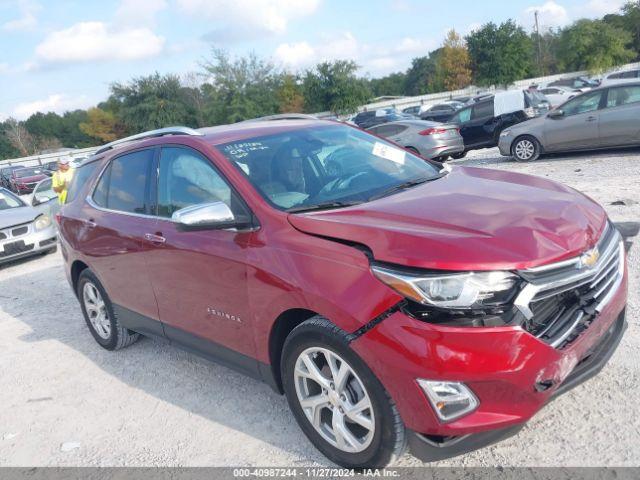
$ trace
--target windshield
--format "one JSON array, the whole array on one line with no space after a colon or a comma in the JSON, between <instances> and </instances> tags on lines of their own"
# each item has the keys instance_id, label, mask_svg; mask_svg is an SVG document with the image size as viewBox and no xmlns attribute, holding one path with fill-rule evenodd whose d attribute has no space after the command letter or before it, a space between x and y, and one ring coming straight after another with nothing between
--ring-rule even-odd
<instances>
[{"instance_id":1,"label":"windshield","mask_svg":"<svg viewBox=\"0 0 640 480\"><path fill-rule=\"evenodd\" d=\"M25 204L17 197L10 193L5 190L0 190L0 211L6 210L14 208L23 207Z\"/></svg>"},{"instance_id":2,"label":"windshield","mask_svg":"<svg viewBox=\"0 0 640 480\"><path fill-rule=\"evenodd\" d=\"M319 128L288 131L273 135L224 144L219 146L223 154L244 173L256 189L275 207L282 210L298 211L323 207L329 208L364 202L408 183L427 181L440 176L440 169L422 159L365 132L346 126L328 126Z\"/></svg>"},{"instance_id":3,"label":"windshield","mask_svg":"<svg viewBox=\"0 0 640 480\"><path fill-rule=\"evenodd\" d=\"M38 168L23 168L25 169L16 170L15 173L15 177L18 178L28 177L40 175L42 174L42 170Z\"/></svg>"}]
</instances>

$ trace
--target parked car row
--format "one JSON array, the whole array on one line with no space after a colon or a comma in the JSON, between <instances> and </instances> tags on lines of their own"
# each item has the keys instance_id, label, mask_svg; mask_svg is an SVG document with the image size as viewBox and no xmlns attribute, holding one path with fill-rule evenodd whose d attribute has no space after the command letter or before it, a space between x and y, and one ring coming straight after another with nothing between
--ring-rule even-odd
<instances>
[{"instance_id":1,"label":"parked car row","mask_svg":"<svg viewBox=\"0 0 640 480\"><path fill-rule=\"evenodd\" d=\"M504 155L511 156L519 161L532 161L538 158L541 154L554 152L588 150L617 147L640 146L640 82L633 84L623 84L594 89L569 100L544 116L502 130L499 141L500 152Z\"/></svg>"},{"instance_id":2,"label":"parked car row","mask_svg":"<svg viewBox=\"0 0 640 480\"><path fill-rule=\"evenodd\" d=\"M28 194L32 192L36 184L48 177L50 173L42 167L27 167L12 165L14 166L3 167L0 171L0 175L1 187L5 188L19 195Z\"/></svg>"}]
</instances>

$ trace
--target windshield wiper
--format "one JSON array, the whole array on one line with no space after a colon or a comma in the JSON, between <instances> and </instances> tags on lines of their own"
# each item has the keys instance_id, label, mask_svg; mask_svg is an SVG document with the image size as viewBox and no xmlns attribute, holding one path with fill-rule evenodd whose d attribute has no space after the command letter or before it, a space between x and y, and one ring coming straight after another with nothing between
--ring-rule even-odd
<instances>
[{"instance_id":1,"label":"windshield wiper","mask_svg":"<svg viewBox=\"0 0 640 480\"><path fill-rule=\"evenodd\" d=\"M404 182L389 188L367 199L371 201L385 197L393 194L413 187L422 184L439 179L446 175L446 171L441 173L432 177L416 179Z\"/></svg>"},{"instance_id":2,"label":"windshield wiper","mask_svg":"<svg viewBox=\"0 0 640 480\"><path fill-rule=\"evenodd\" d=\"M296 207L285 210L289 213L299 213L311 211L324 210L330 209L347 207L357 205L363 203L362 201L347 201L342 202L340 201L331 201L312 205L308 205Z\"/></svg>"}]
</instances>

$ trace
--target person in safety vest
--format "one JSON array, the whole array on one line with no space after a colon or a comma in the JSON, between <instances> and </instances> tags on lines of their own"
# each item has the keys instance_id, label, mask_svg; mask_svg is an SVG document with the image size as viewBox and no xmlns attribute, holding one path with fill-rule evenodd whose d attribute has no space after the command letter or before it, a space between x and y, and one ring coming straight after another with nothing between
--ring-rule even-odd
<instances>
[{"instance_id":1,"label":"person in safety vest","mask_svg":"<svg viewBox=\"0 0 640 480\"><path fill-rule=\"evenodd\" d=\"M70 167L70 157L61 157L58 161L58 170L52 175L52 186L53 190L58 196L58 200L60 204L64 204L66 202L67 192L73 175L73 171Z\"/></svg>"}]
</instances>

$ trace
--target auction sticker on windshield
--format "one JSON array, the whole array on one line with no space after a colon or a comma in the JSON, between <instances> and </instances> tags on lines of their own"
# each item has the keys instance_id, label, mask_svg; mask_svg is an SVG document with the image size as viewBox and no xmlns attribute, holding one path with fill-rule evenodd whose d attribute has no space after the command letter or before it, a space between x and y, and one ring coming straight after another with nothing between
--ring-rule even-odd
<instances>
[{"instance_id":1,"label":"auction sticker on windshield","mask_svg":"<svg viewBox=\"0 0 640 480\"><path fill-rule=\"evenodd\" d=\"M375 142L374 146L372 151L373 155L392 161L401 165L405 165L405 157L406 153L401 150L385 144L379 142Z\"/></svg>"}]
</instances>

